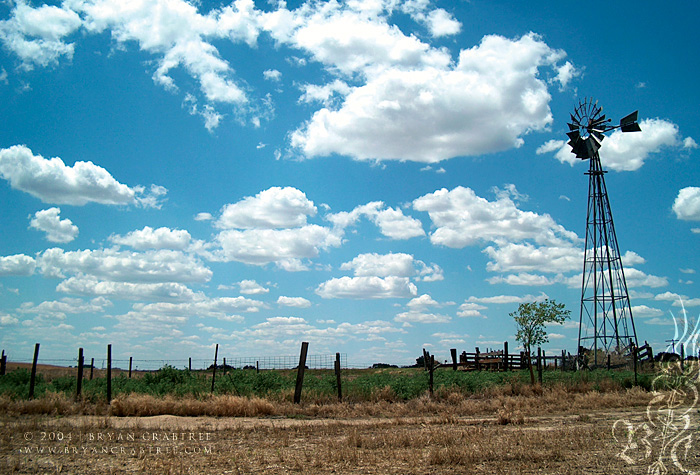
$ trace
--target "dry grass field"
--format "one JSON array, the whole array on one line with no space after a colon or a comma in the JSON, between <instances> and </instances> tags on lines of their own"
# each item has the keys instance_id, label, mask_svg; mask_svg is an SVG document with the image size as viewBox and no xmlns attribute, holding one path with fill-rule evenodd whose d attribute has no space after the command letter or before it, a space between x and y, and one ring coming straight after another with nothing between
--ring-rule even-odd
<instances>
[{"instance_id":1,"label":"dry grass field","mask_svg":"<svg viewBox=\"0 0 700 475\"><path fill-rule=\"evenodd\" d=\"M4 402L0 404L0 473L33 474L257 474L453 474L457 473L494 474L619 474L648 473L651 466L660 459L669 473L696 473L700 468L700 455L697 450L698 420L697 409L692 409L689 450L674 451L681 465L674 467L670 449L651 436L648 448L640 435L628 440L627 427L639 427L647 420L652 394L638 389L622 391L573 393L557 388L534 389L531 393L513 395L501 388L468 398L458 393L446 393L432 399L427 396L404 402L377 401L352 404L294 404L220 395L198 403L210 405L213 416L185 417L203 409L194 400L132 395L116 399L107 414L90 415L70 401L54 396L31 402ZM163 404L173 415L146 416L148 409ZM35 404L34 410L21 404ZM615 424L624 419L628 425Z\"/></svg>"}]
</instances>

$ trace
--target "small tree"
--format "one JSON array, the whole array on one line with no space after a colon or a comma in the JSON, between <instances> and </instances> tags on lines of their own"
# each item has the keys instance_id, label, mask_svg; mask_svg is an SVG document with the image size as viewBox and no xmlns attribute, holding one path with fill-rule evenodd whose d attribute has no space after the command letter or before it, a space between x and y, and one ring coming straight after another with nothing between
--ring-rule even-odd
<instances>
[{"instance_id":1,"label":"small tree","mask_svg":"<svg viewBox=\"0 0 700 475\"><path fill-rule=\"evenodd\" d=\"M534 373L530 356L531 352L531 348L548 342L548 336L545 328L547 324L552 323L561 324L570 317L570 311L565 308L564 304L559 304L552 300L547 299L541 302L525 303L519 305L517 311L509 314L515 321L517 330L516 339L523 345L524 349L528 356L528 366L531 378L531 382L534 386L535 380Z\"/></svg>"}]
</instances>

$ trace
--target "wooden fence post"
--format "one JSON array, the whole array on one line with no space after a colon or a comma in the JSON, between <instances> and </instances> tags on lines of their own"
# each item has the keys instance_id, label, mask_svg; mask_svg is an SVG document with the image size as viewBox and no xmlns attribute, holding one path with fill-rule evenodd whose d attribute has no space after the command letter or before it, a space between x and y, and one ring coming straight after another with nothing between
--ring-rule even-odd
<instances>
[{"instance_id":1,"label":"wooden fence post","mask_svg":"<svg viewBox=\"0 0 700 475\"><path fill-rule=\"evenodd\" d=\"M637 368L637 360L638 358L636 345L634 345L634 343L632 339L630 339L630 343L631 351L633 358L634 380L634 384L636 387L638 383Z\"/></svg>"},{"instance_id":2,"label":"wooden fence post","mask_svg":"<svg viewBox=\"0 0 700 475\"><path fill-rule=\"evenodd\" d=\"M607 370L610 371L611 369L611 356L608 352L607 359Z\"/></svg>"},{"instance_id":3,"label":"wooden fence post","mask_svg":"<svg viewBox=\"0 0 700 475\"><path fill-rule=\"evenodd\" d=\"M680 357L681 355L680 363L680 367L682 373L684 370L685 351L683 342L682 344L681 342L680 351Z\"/></svg>"},{"instance_id":4,"label":"wooden fence post","mask_svg":"<svg viewBox=\"0 0 700 475\"><path fill-rule=\"evenodd\" d=\"M188 365L188 369L191 373L192 369L192 359L193 358L189 357Z\"/></svg>"},{"instance_id":5,"label":"wooden fence post","mask_svg":"<svg viewBox=\"0 0 700 475\"><path fill-rule=\"evenodd\" d=\"M29 399L33 399L34 395L35 383L37 364L40 344L36 342L35 348L32 367L30 381L29 395Z\"/></svg>"},{"instance_id":6,"label":"wooden fence post","mask_svg":"<svg viewBox=\"0 0 700 475\"><path fill-rule=\"evenodd\" d=\"M94 361L94 357L92 358L91 359L90 375L89 379L91 380L93 379Z\"/></svg>"},{"instance_id":7,"label":"wooden fence post","mask_svg":"<svg viewBox=\"0 0 700 475\"><path fill-rule=\"evenodd\" d=\"M476 369L478 372L481 368L480 367L480 351L478 347L476 347L475 350L475 363Z\"/></svg>"},{"instance_id":8,"label":"wooden fence post","mask_svg":"<svg viewBox=\"0 0 700 475\"><path fill-rule=\"evenodd\" d=\"M509 350L508 346L509 346L507 341L505 341L504 344L504 351L503 368L504 372L509 370L509 356L508 352Z\"/></svg>"},{"instance_id":9,"label":"wooden fence post","mask_svg":"<svg viewBox=\"0 0 700 475\"><path fill-rule=\"evenodd\" d=\"M299 404L301 400L301 395L303 383L305 366L309 342L302 342L301 349L300 358L298 367L294 398L294 403Z\"/></svg>"},{"instance_id":10,"label":"wooden fence post","mask_svg":"<svg viewBox=\"0 0 700 475\"><path fill-rule=\"evenodd\" d=\"M561 368L562 372L565 371L566 367L566 354L565 350L562 350L562 361Z\"/></svg>"},{"instance_id":11,"label":"wooden fence post","mask_svg":"<svg viewBox=\"0 0 700 475\"><path fill-rule=\"evenodd\" d=\"M6 358L7 358L4 350L2 350L2 355L0 359L0 375L5 375L6 371Z\"/></svg>"},{"instance_id":12,"label":"wooden fence post","mask_svg":"<svg viewBox=\"0 0 700 475\"><path fill-rule=\"evenodd\" d=\"M429 391L431 398L433 395L433 384L434 378L433 380L434 366L434 355L430 355L429 372Z\"/></svg>"},{"instance_id":13,"label":"wooden fence post","mask_svg":"<svg viewBox=\"0 0 700 475\"><path fill-rule=\"evenodd\" d=\"M81 396L82 383L83 375L83 367L84 363L83 348L79 348L78 363L77 383L76 386L76 400L78 400Z\"/></svg>"},{"instance_id":14,"label":"wooden fence post","mask_svg":"<svg viewBox=\"0 0 700 475\"><path fill-rule=\"evenodd\" d=\"M215 356L214 360L212 378L211 390L212 394L214 392L215 384L215 379L217 363L218 353L218 349L219 345L217 344L216 343L215 352Z\"/></svg>"},{"instance_id":15,"label":"wooden fence post","mask_svg":"<svg viewBox=\"0 0 700 475\"><path fill-rule=\"evenodd\" d=\"M335 368L336 379L338 396L338 401L342 403L342 399L341 376L341 360L340 353L336 353Z\"/></svg>"},{"instance_id":16,"label":"wooden fence post","mask_svg":"<svg viewBox=\"0 0 700 475\"><path fill-rule=\"evenodd\" d=\"M227 368L226 359L224 356L223 361L223 372L225 376L227 372Z\"/></svg>"},{"instance_id":17,"label":"wooden fence post","mask_svg":"<svg viewBox=\"0 0 700 475\"><path fill-rule=\"evenodd\" d=\"M128 379L131 379L132 375L132 367L133 357L130 356L129 362L129 366Z\"/></svg>"},{"instance_id":18,"label":"wooden fence post","mask_svg":"<svg viewBox=\"0 0 700 475\"><path fill-rule=\"evenodd\" d=\"M111 365L112 345L108 343L107 352L107 390L106 395L108 404L112 403L111 402L111 398L112 394L111 389Z\"/></svg>"},{"instance_id":19,"label":"wooden fence post","mask_svg":"<svg viewBox=\"0 0 700 475\"><path fill-rule=\"evenodd\" d=\"M259 374L259 361L256 361L256 374Z\"/></svg>"},{"instance_id":20,"label":"wooden fence post","mask_svg":"<svg viewBox=\"0 0 700 475\"><path fill-rule=\"evenodd\" d=\"M538 380L540 384L542 384L543 376L542 372L543 368L542 361L542 356L541 347L538 347L537 362L538 376Z\"/></svg>"},{"instance_id":21,"label":"wooden fence post","mask_svg":"<svg viewBox=\"0 0 700 475\"><path fill-rule=\"evenodd\" d=\"M450 350L452 361L453 371L456 371L457 369L457 349L454 349L454 348Z\"/></svg>"},{"instance_id":22,"label":"wooden fence post","mask_svg":"<svg viewBox=\"0 0 700 475\"><path fill-rule=\"evenodd\" d=\"M424 369L428 371L429 356L427 351L423 348L424 365Z\"/></svg>"},{"instance_id":23,"label":"wooden fence post","mask_svg":"<svg viewBox=\"0 0 700 475\"><path fill-rule=\"evenodd\" d=\"M544 350L542 350L542 370L545 371L547 370L547 357Z\"/></svg>"}]
</instances>

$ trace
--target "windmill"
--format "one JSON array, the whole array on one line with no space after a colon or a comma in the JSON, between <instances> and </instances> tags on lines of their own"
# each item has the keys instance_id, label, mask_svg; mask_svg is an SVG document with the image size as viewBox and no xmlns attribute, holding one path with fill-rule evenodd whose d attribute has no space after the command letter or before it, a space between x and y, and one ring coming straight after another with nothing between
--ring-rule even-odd
<instances>
[{"instance_id":1,"label":"windmill","mask_svg":"<svg viewBox=\"0 0 700 475\"><path fill-rule=\"evenodd\" d=\"M584 350L593 351L594 365L598 366L598 353L622 353L632 341L637 346L637 339L624 272L604 177L606 172L602 168L598 152L607 132L618 129L623 132L637 132L642 131L637 122L637 110L623 118L618 125L611 125L612 120L606 118L597 102L587 99L580 102L571 117L567 134L572 151L579 159L589 160L589 183L587 217L581 299L578 352L580 358Z\"/></svg>"}]
</instances>

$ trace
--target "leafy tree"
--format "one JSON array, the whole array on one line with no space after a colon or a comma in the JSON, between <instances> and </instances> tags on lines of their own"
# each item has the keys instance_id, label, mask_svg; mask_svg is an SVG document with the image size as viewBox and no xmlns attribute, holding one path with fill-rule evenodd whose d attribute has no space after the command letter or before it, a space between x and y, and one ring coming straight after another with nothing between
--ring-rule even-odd
<instances>
[{"instance_id":1,"label":"leafy tree","mask_svg":"<svg viewBox=\"0 0 700 475\"><path fill-rule=\"evenodd\" d=\"M547 324L552 323L561 324L570 317L570 311L565 308L564 304L559 304L554 300L547 299L541 302L525 303L519 305L517 311L509 314L515 320L517 331L516 338L523 346L525 351L529 356L533 347L541 345L548 342L548 336L545 328ZM528 364L531 378L531 382L534 386L535 381L531 358L528 357Z\"/></svg>"}]
</instances>

